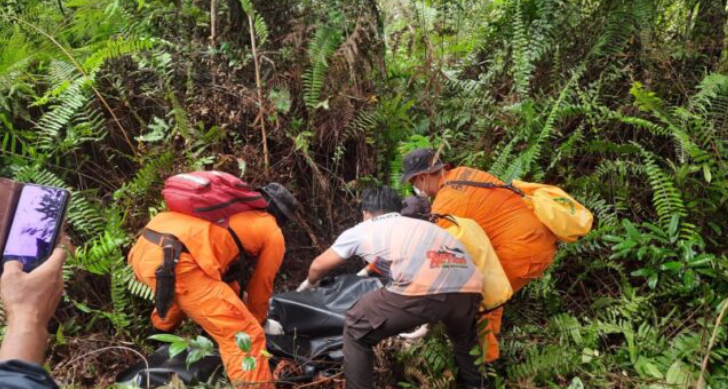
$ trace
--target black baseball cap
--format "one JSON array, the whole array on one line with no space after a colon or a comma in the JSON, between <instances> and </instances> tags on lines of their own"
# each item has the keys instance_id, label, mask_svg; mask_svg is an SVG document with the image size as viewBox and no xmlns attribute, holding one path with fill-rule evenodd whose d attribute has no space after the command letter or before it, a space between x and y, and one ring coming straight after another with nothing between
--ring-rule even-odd
<instances>
[{"instance_id":1,"label":"black baseball cap","mask_svg":"<svg viewBox=\"0 0 728 389\"><path fill-rule=\"evenodd\" d=\"M282 212L284 216L290 220L295 220L295 212L298 207L298 202L288 190L282 185L278 183L270 183L259 189L259 190L267 194L271 201L273 201L275 207Z\"/></svg>"},{"instance_id":2,"label":"black baseball cap","mask_svg":"<svg viewBox=\"0 0 728 389\"><path fill-rule=\"evenodd\" d=\"M432 173L441 170L446 166L436 154L435 150L420 148L422 149L417 149L407 154L403 157L403 173L401 179L401 183L409 182L410 179L417 175Z\"/></svg>"}]
</instances>

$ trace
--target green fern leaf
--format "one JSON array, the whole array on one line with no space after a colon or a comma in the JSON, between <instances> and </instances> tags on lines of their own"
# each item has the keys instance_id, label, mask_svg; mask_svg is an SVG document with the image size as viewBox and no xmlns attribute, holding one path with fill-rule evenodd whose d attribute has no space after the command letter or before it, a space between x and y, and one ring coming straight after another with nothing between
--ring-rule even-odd
<instances>
[{"instance_id":1,"label":"green fern leaf","mask_svg":"<svg viewBox=\"0 0 728 389\"><path fill-rule=\"evenodd\" d=\"M85 89L87 82L87 78L81 77L73 81L68 87L59 97L60 104L51 107L51 110L42 115L36 126L38 133L38 147L43 150L54 151L62 134L62 130L71 125L71 121L89 101L89 96Z\"/></svg>"},{"instance_id":2,"label":"green fern leaf","mask_svg":"<svg viewBox=\"0 0 728 389\"><path fill-rule=\"evenodd\" d=\"M109 60L117 58L126 55L134 54L150 50L154 47L154 40L149 38L145 38L127 39L119 36L118 38L105 41L103 45L87 58L82 65L86 74L92 74L100 68L102 64Z\"/></svg>"},{"instance_id":3,"label":"green fern leaf","mask_svg":"<svg viewBox=\"0 0 728 389\"><path fill-rule=\"evenodd\" d=\"M320 94L325 81L330 59L342 41L342 33L340 29L330 24L324 24L317 29L314 36L309 45L308 52L311 65L302 77L305 90L304 98L307 108L311 111L315 110L319 103Z\"/></svg>"},{"instance_id":4,"label":"green fern leaf","mask_svg":"<svg viewBox=\"0 0 728 389\"><path fill-rule=\"evenodd\" d=\"M668 175L657 165L654 155L635 142L631 143L640 149L640 150L648 179L653 191L653 206L655 207L661 227L667 230L674 215L682 218L688 215L682 199L682 195Z\"/></svg>"},{"instance_id":5,"label":"green fern leaf","mask_svg":"<svg viewBox=\"0 0 728 389\"><path fill-rule=\"evenodd\" d=\"M514 69L514 79L517 93L523 98L528 96L530 80L534 69L534 55L531 49L531 43L529 39L528 26L523 14L522 3L520 0L514 3L515 10L513 24L514 31L513 52L514 60L515 64Z\"/></svg>"}]
</instances>

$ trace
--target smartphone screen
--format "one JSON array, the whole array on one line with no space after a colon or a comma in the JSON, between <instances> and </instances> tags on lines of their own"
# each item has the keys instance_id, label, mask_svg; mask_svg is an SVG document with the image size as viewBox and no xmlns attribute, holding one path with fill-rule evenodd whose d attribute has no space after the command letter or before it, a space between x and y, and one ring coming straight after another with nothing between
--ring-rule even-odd
<instances>
[{"instance_id":1,"label":"smartphone screen","mask_svg":"<svg viewBox=\"0 0 728 389\"><path fill-rule=\"evenodd\" d=\"M67 191L61 189L29 184L24 184L18 199L17 205L8 234L3 254L3 263L12 260L20 261L23 265L23 270L28 273L38 266L49 257L56 243L62 224L69 195Z\"/></svg>"}]
</instances>

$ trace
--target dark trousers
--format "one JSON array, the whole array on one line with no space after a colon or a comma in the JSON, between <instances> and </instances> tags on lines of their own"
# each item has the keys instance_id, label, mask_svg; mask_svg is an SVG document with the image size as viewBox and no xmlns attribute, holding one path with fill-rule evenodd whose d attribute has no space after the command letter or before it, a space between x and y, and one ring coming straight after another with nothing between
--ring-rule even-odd
<instances>
[{"instance_id":1,"label":"dark trousers","mask_svg":"<svg viewBox=\"0 0 728 389\"><path fill-rule=\"evenodd\" d=\"M481 298L480 294L455 293L424 296L404 296L381 289L366 295L347 312L344 331L344 371L347 389L373 389L374 374L373 367L374 356L373 347L382 340L388 337L411 330L420 325L427 323L443 322L446 327L448 336L454 345L456 362L458 366L458 383L480 388L482 378L475 363L476 357L470 355L470 351L478 344L477 339L476 316Z\"/></svg>"}]
</instances>

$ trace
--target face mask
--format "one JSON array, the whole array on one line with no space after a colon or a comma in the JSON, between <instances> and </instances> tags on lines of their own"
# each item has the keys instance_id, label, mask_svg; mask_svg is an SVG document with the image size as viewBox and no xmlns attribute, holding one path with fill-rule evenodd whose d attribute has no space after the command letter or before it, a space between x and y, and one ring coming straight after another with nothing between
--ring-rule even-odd
<instances>
[{"instance_id":1,"label":"face mask","mask_svg":"<svg viewBox=\"0 0 728 389\"><path fill-rule=\"evenodd\" d=\"M423 198L429 197L426 193L420 190L415 186L413 186L413 189L416 195L416 196L421 197L425 197Z\"/></svg>"}]
</instances>

